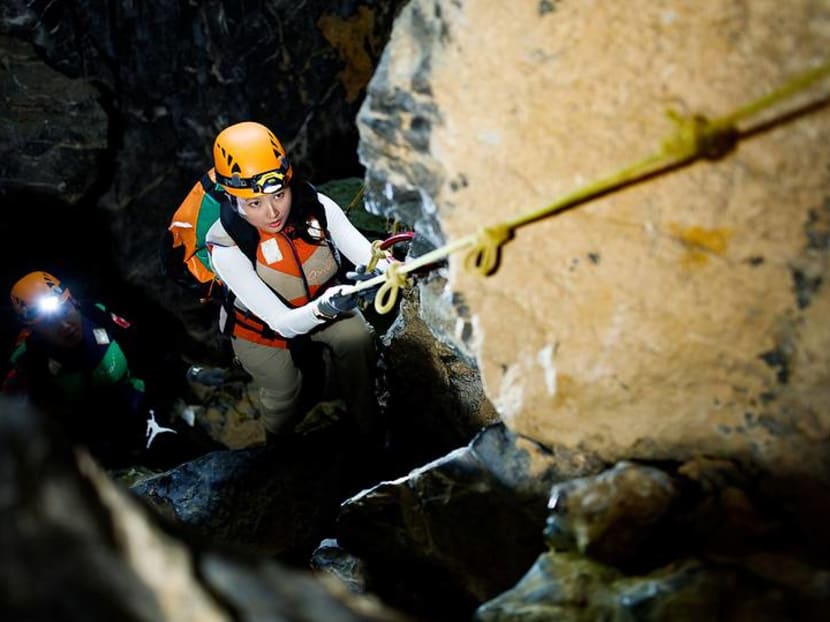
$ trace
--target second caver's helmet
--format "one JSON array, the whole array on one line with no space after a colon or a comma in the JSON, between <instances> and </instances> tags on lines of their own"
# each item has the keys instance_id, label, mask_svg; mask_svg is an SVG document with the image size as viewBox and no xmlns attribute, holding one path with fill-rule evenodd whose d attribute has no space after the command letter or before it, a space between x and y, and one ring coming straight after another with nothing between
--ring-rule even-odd
<instances>
[{"instance_id":1,"label":"second caver's helmet","mask_svg":"<svg viewBox=\"0 0 830 622\"><path fill-rule=\"evenodd\" d=\"M48 316L59 312L63 304L71 298L70 290L62 286L60 281L50 273L43 271L35 271L26 275L16 282L10 293L11 302L16 313L24 323L32 324Z\"/></svg>"}]
</instances>

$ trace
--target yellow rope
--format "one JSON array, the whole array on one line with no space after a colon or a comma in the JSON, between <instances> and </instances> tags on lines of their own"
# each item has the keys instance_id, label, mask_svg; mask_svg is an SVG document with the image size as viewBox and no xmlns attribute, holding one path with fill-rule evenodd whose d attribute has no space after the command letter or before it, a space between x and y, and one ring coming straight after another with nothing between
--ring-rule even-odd
<instances>
[{"instance_id":1,"label":"yellow rope","mask_svg":"<svg viewBox=\"0 0 830 622\"><path fill-rule=\"evenodd\" d=\"M498 266L500 247L513 236L512 229L506 225L497 225L492 227L486 227L480 230L474 239L474 248L466 254L465 263L466 269L479 272L482 276L486 276L495 272Z\"/></svg>"},{"instance_id":2,"label":"yellow rope","mask_svg":"<svg viewBox=\"0 0 830 622\"><path fill-rule=\"evenodd\" d=\"M392 263L384 274L357 284L345 292L356 292L381 285L375 297L375 309L380 313L386 313L394 307L400 288L407 283L406 274L442 260L453 253L472 246L465 258L465 267L485 275L493 274L497 269L501 246L513 237L515 229L616 190L649 176L691 163L701 158L718 159L732 150L741 136L736 126L738 122L753 116L805 90L830 73L830 59L817 67L797 76L777 89L737 109L731 113L711 121L700 115L685 117L671 111L667 113L676 126L675 131L662 141L659 151L604 178L600 179L564 196L547 206L515 217L449 243L405 263ZM377 265L373 249L372 270Z\"/></svg>"},{"instance_id":3,"label":"yellow rope","mask_svg":"<svg viewBox=\"0 0 830 622\"><path fill-rule=\"evenodd\" d=\"M386 254L380 247L383 241L384 240L375 240L372 244L371 251L372 255L369 261L366 266L366 272L369 273L373 271L376 267L379 260L385 258Z\"/></svg>"},{"instance_id":4,"label":"yellow rope","mask_svg":"<svg viewBox=\"0 0 830 622\"><path fill-rule=\"evenodd\" d=\"M364 195L365 189L365 184L361 184L360 188L358 190L344 211L348 214L360 198Z\"/></svg>"},{"instance_id":5,"label":"yellow rope","mask_svg":"<svg viewBox=\"0 0 830 622\"><path fill-rule=\"evenodd\" d=\"M403 264L396 262L392 262L382 276L384 280L375 297L374 304L375 310L380 314L385 314L393 308L397 300L400 288L408 284L408 279L405 272L402 270Z\"/></svg>"}]
</instances>

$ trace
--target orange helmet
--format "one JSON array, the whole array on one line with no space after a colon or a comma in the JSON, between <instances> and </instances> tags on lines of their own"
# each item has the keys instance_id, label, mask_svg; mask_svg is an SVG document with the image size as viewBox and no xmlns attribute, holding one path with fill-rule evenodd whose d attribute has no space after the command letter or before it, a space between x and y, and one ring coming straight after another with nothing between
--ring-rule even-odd
<instances>
[{"instance_id":1,"label":"orange helmet","mask_svg":"<svg viewBox=\"0 0 830 622\"><path fill-rule=\"evenodd\" d=\"M216 137L213 150L214 164L217 182L230 194L242 198L252 198L259 195L275 193L289 184L293 171L282 145L275 135L263 125L253 122L242 122L227 127Z\"/></svg>"},{"instance_id":2,"label":"orange helmet","mask_svg":"<svg viewBox=\"0 0 830 622\"><path fill-rule=\"evenodd\" d=\"M16 282L11 291L10 296L13 307L22 321L28 324L33 324L60 309L63 304L72 297L68 288L63 287L58 279L46 271L36 271L28 274Z\"/></svg>"}]
</instances>

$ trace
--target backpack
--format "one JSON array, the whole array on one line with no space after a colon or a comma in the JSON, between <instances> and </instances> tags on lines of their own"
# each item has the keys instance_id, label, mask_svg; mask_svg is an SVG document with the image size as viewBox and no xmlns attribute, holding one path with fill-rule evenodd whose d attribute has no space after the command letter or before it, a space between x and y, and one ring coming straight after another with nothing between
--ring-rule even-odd
<instances>
[{"instance_id":1,"label":"backpack","mask_svg":"<svg viewBox=\"0 0 830 622\"><path fill-rule=\"evenodd\" d=\"M161 247L161 266L163 275L173 280L186 289L197 294L202 302L218 299L222 289L221 282L211 268L208 249L205 240L208 230L220 218L220 203L212 192L215 186L210 170L192 188L173 214L168 227L163 236Z\"/></svg>"}]
</instances>

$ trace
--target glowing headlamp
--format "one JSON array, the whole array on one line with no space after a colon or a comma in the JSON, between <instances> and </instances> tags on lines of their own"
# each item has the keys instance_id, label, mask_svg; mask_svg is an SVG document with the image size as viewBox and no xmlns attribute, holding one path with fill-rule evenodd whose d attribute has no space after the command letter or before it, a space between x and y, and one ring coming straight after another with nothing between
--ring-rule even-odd
<instances>
[{"instance_id":1,"label":"glowing headlamp","mask_svg":"<svg viewBox=\"0 0 830 622\"><path fill-rule=\"evenodd\" d=\"M61 306L62 302L59 296L52 294L41 297L37 302L37 309L39 314L46 315L54 314Z\"/></svg>"},{"instance_id":2,"label":"glowing headlamp","mask_svg":"<svg viewBox=\"0 0 830 622\"><path fill-rule=\"evenodd\" d=\"M49 293L41 296L35 301L33 305L29 305L23 308L21 313L23 321L29 323L33 323L57 317L63 313L63 304L68 297L61 294L53 293Z\"/></svg>"}]
</instances>

